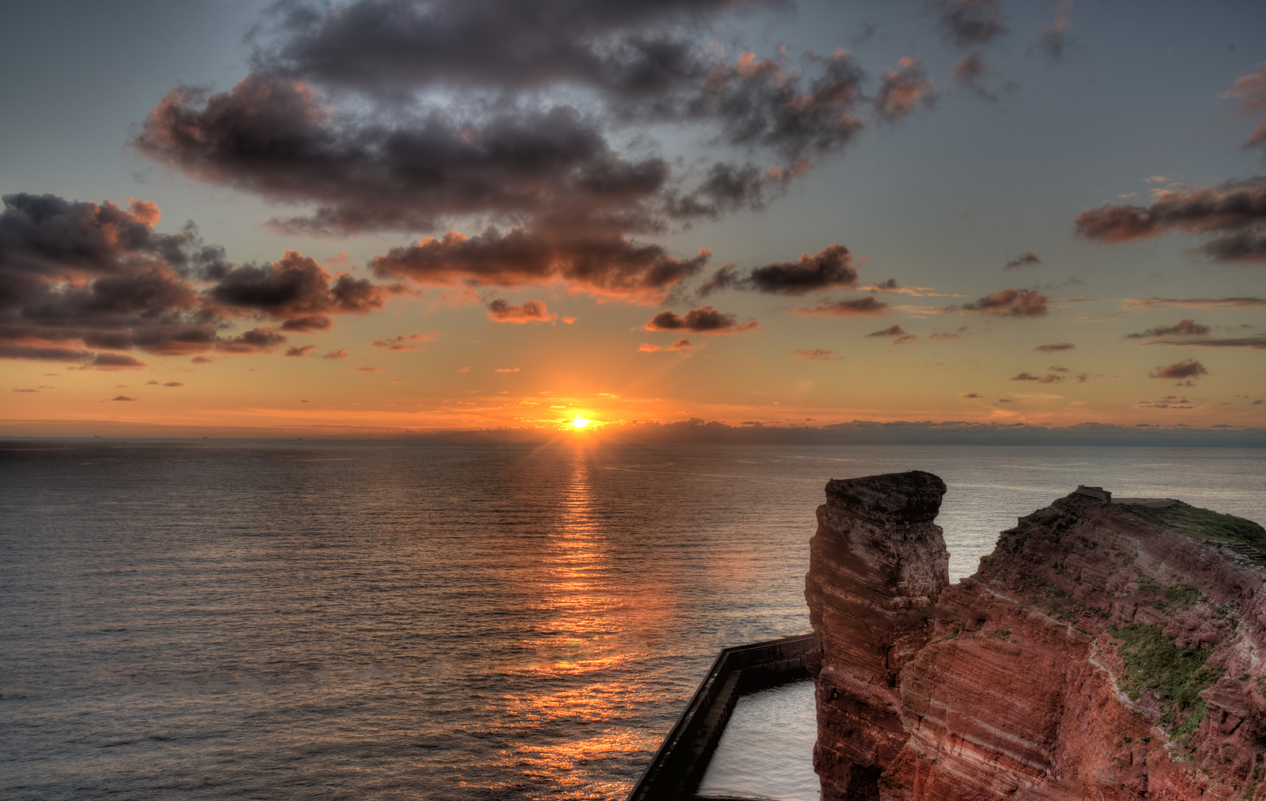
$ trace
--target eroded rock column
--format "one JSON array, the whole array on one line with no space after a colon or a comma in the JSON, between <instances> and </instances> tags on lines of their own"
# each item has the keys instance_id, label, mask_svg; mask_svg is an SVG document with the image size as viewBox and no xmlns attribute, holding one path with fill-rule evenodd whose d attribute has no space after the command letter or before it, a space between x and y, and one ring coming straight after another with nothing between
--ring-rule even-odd
<instances>
[{"instance_id":1,"label":"eroded rock column","mask_svg":"<svg viewBox=\"0 0 1266 801\"><path fill-rule=\"evenodd\" d=\"M928 641L934 604L948 584L948 556L941 528L933 523L947 487L939 477L923 471L830 481L826 488L827 502L817 509L818 529L811 542L811 560L805 592L819 649L808 657L816 684L819 735L814 754L815 769L822 779L823 801L877 799L879 778L909 737L902 724L896 674Z\"/></svg>"}]
</instances>

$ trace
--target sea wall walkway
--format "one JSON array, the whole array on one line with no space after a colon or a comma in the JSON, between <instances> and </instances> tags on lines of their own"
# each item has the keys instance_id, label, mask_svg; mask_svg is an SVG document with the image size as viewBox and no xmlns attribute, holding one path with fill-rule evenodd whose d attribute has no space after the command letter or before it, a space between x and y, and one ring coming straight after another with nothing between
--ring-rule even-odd
<instances>
[{"instance_id":1,"label":"sea wall walkway","mask_svg":"<svg viewBox=\"0 0 1266 801\"><path fill-rule=\"evenodd\" d=\"M738 699L741 695L809 677L804 655L818 644L812 633L723 649L679 719L666 737L656 755L628 797L628 801L686 801L692 798Z\"/></svg>"}]
</instances>

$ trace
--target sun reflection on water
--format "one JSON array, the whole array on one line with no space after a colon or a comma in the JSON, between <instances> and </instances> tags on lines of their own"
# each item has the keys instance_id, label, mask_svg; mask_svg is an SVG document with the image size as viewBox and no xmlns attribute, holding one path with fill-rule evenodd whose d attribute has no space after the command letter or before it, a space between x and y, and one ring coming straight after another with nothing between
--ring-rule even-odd
<instances>
[{"instance_id":1,"label":"sun reflection on water","mask_svg":"<svg viewBox=\"0 0 1266 801\"><path fill-rule=\"evenodd\" d=\"M505 757L526 782L554 798L587 798L623 795L628 784L609 779L611 764L627 761L630 755L649 754L658 744L658 734L633 729L627 722L646 706L657 703L656 694L641 682L626 678L638 656L628 650L627 634L653 622L638 618L646 614L657 616L654 605L631 604L624 595L629 588L618 586L591 478L593 452L576 448L569 476L559 489L556 523L546 542L537 599L532 605L546 625L522 638L523 649L534 657L507 671L527 679L515 685L533 688L531 692L502 696L498 701L505 733L533 734L530 742L518 741ZM592 733L579 738L541 738L540 733L562 728L575 732L575 727L592 728Z\"/></svg>"}]
</instances>

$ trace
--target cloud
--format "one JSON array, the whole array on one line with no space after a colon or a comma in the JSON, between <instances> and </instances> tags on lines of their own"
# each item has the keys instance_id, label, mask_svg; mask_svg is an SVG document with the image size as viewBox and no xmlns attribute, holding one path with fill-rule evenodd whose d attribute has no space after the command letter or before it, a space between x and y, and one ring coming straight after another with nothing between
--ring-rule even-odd
<instances>
[{"instance_id":1,"label":"cloud","mask_svg":"<svg viewBox=\"0 0 1266 801\"><path fill-rule=\"evenodd\" d=\"M1045 316L1048 312L1047 304L1048 298L1034 290L1005 289L999 292L988 295L975 301L957 306L946 307L946 311L960 310L994 316L1025 317Z\"/></svg>"},{"instance_id":2,"label":"cloud","mask_svg":"<svg viewBox=\"0 0 1266 801\"><path fill-rule=\"evenodd\" d=\"M326 353L322 358L329 359L340 359L347 358L349 355L346 348L339 348Z\"/></svg>"},{"instance_id":3,"label":"cloud","mask_svg":"<svg viewBox=\"0 0 1266 801\"><path fill-rule=\"evenodd\" d=\"M1196 250L1220 262L1266 263L1266 177L1256 177L1240 181L1230 182L1216 188L1200 188L1166 191L1150 207L1108 204L1098 209L1082 212L1076 218L1077 234L1108 245L1156 237L1171 230L1206 236L1208 240Z\"/></svg>"},{"instance_id":4,"label":"cloud","mask_svg":"<svg viewBox=\"0 0 1266 801\"><path fill-rule=\"evenodd\" d=\"M884 337L898 337L905 336L907 332L902 329L900 325L893 325L888 328L870 333L865 336L869 338Z\"/></svg>"},{"instance_id":5,"label":"cloud","mask_svg":"<svg viewBox=\"0 0 1266 801\"><path fill-rule=\"evenodd\" d=\"M255 328L231 339L221 341L216 344L217 349L227 352L240 354L251 353L270 353L277 347L287 342L285 337L268 328Z\"/></svg>"},{"instance_id":6,"label":"cloud","mask_svg":"<svg viewBox=\"0 0 1266 801\"><path fill-rule=\"evenodd\" d=\"M1005 24L1006 16L1002 11L1000 0L934 0L934 5L940 10L940 23L948 38L961 48L986 45L1007 31Z\"/></svg>"},{"instance_id":7,"label":"cloud","mask_svg":"<svg viewBox=\"0 0 1266 801\"><path fill-rule=\"evenodd\" d=\"M906 334L895 339L891 342L894 346L918 341L918 336L911 334Z\"/></svg>"},{"instance_id":8,"label":"cloud","mask_svg":"<svg viewBox=\"0 0 1266 801\"><path fill-rule=\"evenodd\" d=\"M966 393L961 395L962 398L967 399L977 399L981 397L978 393Z\"/></svg>"},{"instance_id":9,"label":"cloud","mask_svg":"<svg viewBox=\"0 0 1266 801\"><path fill-rule=\"evenodd\" d=\"M1230 89L1220 95L1223 99L1232 98L1240 99L1237 111L1246 114L1252 114L1266 111L1266 62L1259 65L1259 71L1238 77Z\"/></svg>"},{"instance_id":10,"label":"cloud","mask_svg":"<svg viewBox=\"0 0 1266 801\"><path fill-rule=\"evenodd\" d=\"M162 385L167 388L179 388L185 386L182 382L170 381L172 382L166 382Z\"/></svg>"},{"instance_id":11,"label":"cloud","mask_svg":"<svg viewBox=\"0 0 1266 801\"><path fill-rule=\"evenodd\" d=\"M549 313L544 301L536 300L530 300L520 305L514 305L501 298L496 298L488 304L487 309L490 318L497 322L516 323L520 324L532 322L550 322L556 320L558 315Z\"/></svg>"},{"instance_id":12,"label":"cloud","mask_svg":"<svg viewBox=\"0 0 1266 801\"><path fill-rule=\"evenodd\" d=\"M1238 308L1266 308L1266 298L1243 297L1216 299L1179 299L1153 297L1138 299L1131 298L1124 301L1125 309L1134 310L1163 306L1187 307L1213 309Z\"/></svg>"},{"instance_id":13,"label":"cloud","mask_svg":"<svg viewBox=\"0 0 1266 801\"><path fill-rule=\"evenodd\" d=\"M883 314L890 308L890 304L879 300L872 296L866 296L857 299L834 302L825 302L813 307L792 308L792 312L798 315L811 316L815 315L840 317L849 316L867 316Z\"/></svg>"},{"instance_id":14,"label":"cloud","mask_svg":"<svg viewBox=\"0 0 1266 801\"><path fill-rule=\"evenodd\" d=\"M373 342L373 346L382 350L396 352L416 350L425 350L419 343L435 340L441 334L437 330L426 334L416 333L405 335L400 335Z\"/></svg>"},{"instance_id":15,"label":"cloud","mask_svg":"<svg viewBox=\"0 0 1266 801\"><path fill-rule=\"evenodd\" d=\"M694 346L689 339L682 338L667 346L661 346L649 343L642 343L639 347L639 351L644 352L680 351L689 349Z\"/></svg>"},{"instance_id":16,"label":"cloud","mask_svg":"<svg viewBox=\"0 0 1266 801\"><path fill-rule=\"evenodd\" d=\"M1124 338L1152 338L1178 335L1197 336L1204 336L1209 334L1211 330L1208 326L1199 324L1190 319L1185 319L1172 325L1154 327L1143 332L1128 334Z\"/></svg>"},{"instance_id":17,"label":"cloud","mask_svg":"<svg viewBox=\"0 0 1266 801\"><path fill-rule=\"evenodd\" d=\"M711 306L705 306L697 309L689 310L683 317L671 311L665 311L658 314L645 324L644 329L652 331L688 331L696 333L708 333L723 334L740 333L755 329L759 325L756 321L740 324L734 316L721 313Z\"/></svg>"},{"instance_id":18,"label":"cloud","mask_svg":"<svg viewBox=\"0 0 1266 801\"><path fill-rule=\"evenodd\" d=\"M227 92L212 95L187 87L174 88L150 111L134 144L141 154L199 180L238 188L276 202L317 204L309 216L272 220L279 229L330 232L434 229L447 218L469 215L532 220L531 229L544 230L554 221L582 216L611 230L655 227L668 218L710 215L737 207L755 206L818 157L844 146L864 126L858 117L862 73L846 51L811 60L804 70L745 52L731 63L715 48L689 41L659 26L684 17L700 18L699 4L654 3L641 15L656 31L636 33L628 14L604 14L583 31L565 17L592 17L568 1L532 3L534 22L506 37L490 37L483 31L524 15L524 4L503 0L429 8L396 0L364 0L325 10L292 4L270 43L257 50L253 72ZM628 161L608 143L607 128L629 121L689 124L741 149L757 149L783 161L764 188L752 181L739 199L715 197L716 177L750 173L745 164L722 162L702 178L689 169L674 177L669 160L656 155ZM640 81L594 80L605 64L642 51L655 38L666 43ZM551 92L521 94L519 104L480 101L522 87L525 74L541 89L589 85L583 113ZM588 50L592 56L555 70L501 71L530 52L533 64ZM543 17L554 17L545 40L570 39L556 55L525 45ZM472 48L454 52L454 40L435 47L434 35L455 25ZM367 118L356 105L380 101L390 94L394 113ZM470 53L485 51L493 39L503 48L470 71ZM315 43L338 40L330 51Z\"/></svg>"},{"instance_id":19,"label":"cloud","mask_svg":"<svg viewBox=\"0 0 1266 801\"><path fill-rule=\"evenodd\" d=\"M836 354L836 351L823 349L816 349L810 350L797 348L794 352L797 356L803 359L813 361L820 361L841 360L845 358Z\"/></svg>"},{"instance_id":20,"label":"cloud","mask_svg":"<svg viewBox=\"0 0 1266 801\"><path fill-rule=\"evenodd\" d=\"M815 255L802 254L797 261L771 264L755 268L740 278L731 264L721 268L701 288L700 293L705 296L714 291L730 288L758 291L764 293L796 296L827 289L855 287L859 279L849 249L834 242Z\"/></svg>"},{"instance_id":21,"label":"cloud","mask_svg":"<svg viewBox=\"0 0 1266 801\"><path fill-rule=\"evenodd\" d=\"M1004 265L1003 269L1008 270L1017 269L1022 267L1033 266L1042 264L1042 261L1032 252L1027 252L1009 261Z\"/></svg>"},{"instance_id":22,"label":"cloud","mask_svg":"<svg viewBox=\"0 0 1266 801\"><path fill-rule=\"evenodd\" d=\"M1066 32L1070 24L1068 16L1074 6L1074 0L1060 0L1056 8L1056 18L1052 24L1046 28L1041 39L1041 45L1048 55L1055 59L1060 59L1064 56L1068 43Z\"/></svg>"},{"instance_id":23,"label":"cloud","mask_svg":"<svg viewBox=\"0 0 1266 801\"><path fill-rule=\"evenodd\" d=\"M320 315L307 315L309 316L296 317L284 320L280 326L281 330L305 333L315 331L322 331L329 330L334 323L328 317Z\"/></svg>"},{"instance_id":24,"label":"cloud","mask_svg":"<svg viewBox=\"0 0 1266 801\"><path fill-rule=\"evenodd\" d=\"M995 72L993 68L985 64L979 53L973 52L963 56L957 61L951 72L953 78L978 95L988 100L994 101L998 99L996 94L988 90L984 83L984 79Z\"/></svg>"},{"instance_id":25,"label":"cloud","mask_svg":"<svg viewBox=\"0 0 1266 801\"><path fill-rule=\"evenodd\" d=\"M282 259L267 266L248 265L229 269L221 275L210 293L214 300L235 310L263 313L273 318L287 321L287 330L306 331L327 329L330 325L327 314L364 314L383 308L386 299L399 289L380 285L342 273L333 278L313 259L293 250L287 250Z\"/></svg>"},{"instance_id":26,"label":"cloud","mask_svg":"<svg viewBox=\"0 0 1266 801\"><path fill-rule=\"evenodd\" d=\"M162 234L153 230L161 216L156 204L133 199L126 210L112 203L71 202L52 195L15 194L5 196L0 219L0 344L0 357L83 362L97 368L140 366L139 359L101 352L139 350L158 355L200 354L215 349L249 353L252 336L224 336L236 318L265 316L282 321L283 330L325 330L331 323L323 314L364 313L382 306L382 298L396 290L342 275L332 280L315 262L292 250L271 267L234 266L225 261L223 249L203 242L191 222L178 234Z\"/></svg>"},{"instance_id":27,"label":"cloud","mask_svg":"<svg viewBox=\"0 0 1266 801\"><path fill-rule=\"evenodd\" d=\"M39 391L38 389L26 388L19 389L13 389L13 392L18 393L38 393Z\"/></svg>"},{"instance_id":28,"label":"cloud","mask_svg":"<svg viewBox=\"0 0 1266 801\"><path fill-rule=\"evenodd\" d=\"M1171 379L1191 379L1203 375L1208 375L1208 371L1200 362L1189 359L1184 361L1176 363L1163 367L1159 367L1153 372L1149 373L1149 377Z\"/></svg>"},{"instance_id":29,"label":"cloud","mask_svg":"<svg viewBox=\"0 0 1266 801\"><path fill-rule=\"evenodd\" d=\"M1039 377L1027 372L1022 372L1008 379L1012 381L1031 381L1045 384L1063 382L1064 376L1051 373Z\"/></svg>"},{"instance_id":30,"label":"cloud","mask_svg":"<svg viewBox=\"0 0 1266 801\"><path fill-rule=\"evenodd\" d=\"M885 121L893 122L907 116L922 101L925 106L934 105L936 98L932 82L928 77L919 59L903 56L899 61L897 70L884 70L882 74L880 88L874 102L877 115Z\"/></svg>"},{"instance_id":31,"label":"cloud","mask_svg":"<svg viewBox=\"0 0 1266 801\"><path fill-rule=\"evenodd\" d=\"M380 368L368 366L366 367L359 368L355 371L363 373L380 373L384 371Z\"/></svg>"},{"instance_id":32,"label":"cloud","mask_svg":"<svg viewBox=\"0 0 1266 801\"><path fill-rule=\"evenodd\" d=\"M1181 410L1186 410L1194 408L1190 400L1174 395L1170 395L1155 401L1141 401L1136 404L1136 408L1174 409Z\"/></svg>"},{"instance_id":33,"label":"cloud","mask_svg":"<svg viewBox=\"0 0 1266 801\"><path fill-rule=\"evenodd\" d=\"M1159 339L1146 344L1153 345L1214 348L1230 348L1266 349L1266 334L1245 337L1213 339L1205 338L1185 338Z\"/></svg>"},{"instance_id":34,"label":"cloud","mask_svg":"<svg viewBox=\"0 0 1266 801\"><path fill-rule=\"evenodd\" d=\"M1040 352L1055 352L1075 349L1075 345L1071 343L1053 343L1051 344L1046 344L1035 347L1034 350Z\"/></svg>"},{"instance_id":35,"label":"cloud","mask_svg":"<svg viewBox=\"0 0 1266 801\"><path fill-rule=\"evenodd\" d=\"M528 284L564 283L571 290L647 303L661 303L667 296L667 291L702 270L711 255L706 248L691 259L677 260L658 245L639 245L623 237L576 233L558 237L516 229L504 234L492 228L474 238L450 231L442 239L426 238L413 245L395 248L370 260L370 265L379 277L405 278L422 285L458 286L463 284L513 289Z\"/></svg>"},{"instance_id":36,"label":"cloud","mask_svg":"<svg viewBox=\"0 0 1266 801\"><path fill-rule=\"evenodd\" d=\"M500 373L515 373L520 372L520 368L496 368L493 372Z\"/></svg>"},{"instance_id":37,"label":"cloud","mask_svg":"<svg viewBox=\"0 0 1266 801\"><path fill-rule=\"evenodd\" d=\"M111 399L112 401L125 402L134 402L140 399L120 395Z\"/></svg>"},{"instance_id":38,"label":"cloud","mask_svg":"<svg viewBox=\"0 0 1266 801\"><path fill-rule=\"evenodd\" d=\"M304 346L295 346L288 349L285 355L288 357L296 357L303 358L310 352L316 349L317 345L306 345Z\"/></svg>"}]
</instances>

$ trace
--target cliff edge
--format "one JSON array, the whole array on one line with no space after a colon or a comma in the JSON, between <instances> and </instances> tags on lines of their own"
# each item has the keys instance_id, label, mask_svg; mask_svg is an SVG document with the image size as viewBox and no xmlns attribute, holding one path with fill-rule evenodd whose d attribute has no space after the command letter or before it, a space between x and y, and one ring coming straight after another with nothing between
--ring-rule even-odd
<instances>
[{"instance_id":1,"label":"cliff edge","mask_svg":"<svg viewBox=\"0 0 1266 801\"><path fill-rule=\"evenodd\" d=\"M814 758L825 801L883 799L1260 799L1266 801L1266 663L1260 657L1266 626L1266 595L1263 591L1266 531L1256 523L1167 500L1117 499L1097 488L1081 488L1005 530L974 576L950 586L943 532L934 522L946 485L934 475L918 471L830 482L818 516L805 592L819 646L807 659L816 682L818 735Z\"/></svg>"}]
</instances>

